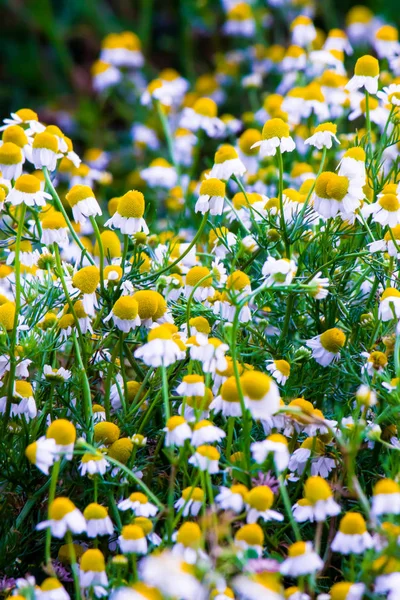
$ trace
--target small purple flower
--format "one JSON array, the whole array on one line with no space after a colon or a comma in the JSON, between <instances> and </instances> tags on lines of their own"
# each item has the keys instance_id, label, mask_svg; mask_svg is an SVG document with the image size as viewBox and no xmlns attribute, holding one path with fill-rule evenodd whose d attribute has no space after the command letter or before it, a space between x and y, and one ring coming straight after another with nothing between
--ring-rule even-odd
<instances>
[{"instance_id":1,"label":"small purple flower","mask_svg":"<svg viewBox=\"0 0 400 600\"><path fill-rule=\"evenodd\" d=\"M249 559L245 569L251 572L261 572L265 571L272 572L278 572L280 567L280 563L273 559L258 558L254 559Z\"/></svg>"},{"instance_id":2,"label":"small purple flower","mask_svg":"<svg viewBox=\"0 0 400 600\"><path fill-rule=\"evenodd\" d=\"M261 485L270 487L273 493L277 492L279 488L279 483L276 477L275 477L270 470L266 473L259 471L256 477L252 478L252 483L255 487Z\"/></svg>"},{"instance_id":3,"label":"small purple flower","mask_svg":"<svg viewBox=\"0 0 400 600\"><path fill-rule=\"evenodd\" d=\"M0 578L0 593L8 592L12 590L16 585L16 581L14 578L5 576L1 577Z\"/></svg>"},{"instance_id":4,"label":"small purple flower","mask_svg":"<svg viewBox=\"0 0 400 600\"><path fill-rule=\"evenodd\" d=\"M56 560L57 561L53 561L52 565L54 570L55 575L60 581L65 582L72 582L73 580L71 574L60 562Z\"/></svg>"}]
</instances>

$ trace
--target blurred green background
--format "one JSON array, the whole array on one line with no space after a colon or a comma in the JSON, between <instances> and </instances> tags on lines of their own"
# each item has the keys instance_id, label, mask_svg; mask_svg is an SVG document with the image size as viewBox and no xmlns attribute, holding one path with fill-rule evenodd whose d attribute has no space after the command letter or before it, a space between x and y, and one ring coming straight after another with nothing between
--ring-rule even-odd
<instances>
[{"instance_id":1,"label":"blurred green background","mask_svg":"<svg viewBox=\"0 0 400 600\"><path fill-rule=\"evenodd\" d=\"M223 14L220 0L5 0L0 3L1 11L1 26L0 44L1 54L0 75L1 79L0 96L1 115L6 115L12 110L28 106L42 112L53 108L69 110L84 106L92 96L90 77L90 66L98 56L101 40L108 32L128 29L135 31L142 38L149 61L156 69L171 65L187 75L187 62L182 47L191 48L197 73L201 73L211 66L212 53L217 49L218 37L209 33L215 31L223 22ZM345 14L352 5L361 3L348 0L316 0L317 8L316 24L323 27L343 26ZM364 4L396 25L399 24L400 0L370 0ZM265 4L263 0L259 0L259 6Z\"/></svg>"}]
</instances>

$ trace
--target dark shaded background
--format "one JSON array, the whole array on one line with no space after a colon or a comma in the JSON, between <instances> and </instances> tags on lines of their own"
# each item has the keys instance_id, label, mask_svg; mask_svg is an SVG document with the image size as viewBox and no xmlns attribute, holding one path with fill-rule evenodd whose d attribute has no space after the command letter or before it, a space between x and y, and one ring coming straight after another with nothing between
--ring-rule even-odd
<instances>
[{"instance_id":1,"label":"dark shaded background","mask_svg":"<svg viewBox=\"0 0 400 600\"><path fill-rule=\"evenodd\" d=\"M224 48L229 41L218 37L218 29L223 20L220 0L2 0L0 4L1 9L0 42L0 107L2 116L21 107L29 107L38 110L45 106L68 109L76 108L85 109L85 101L91 98L90 66L98 56L101 40L109 32L127 29L135 31L142 39L149 62L157 69L166 66L173 66L187 76L191 76L191 62L195 65L195 75L210 69L213 52ZM352 5L361 3L348 0L317 0L317 24L322 27L343 26L345 14ZM371 0L365 4L394 23L399 23L400 0ZM193 53L193 61L186 60L188 51Z\"/></svg>"}]
</instances>

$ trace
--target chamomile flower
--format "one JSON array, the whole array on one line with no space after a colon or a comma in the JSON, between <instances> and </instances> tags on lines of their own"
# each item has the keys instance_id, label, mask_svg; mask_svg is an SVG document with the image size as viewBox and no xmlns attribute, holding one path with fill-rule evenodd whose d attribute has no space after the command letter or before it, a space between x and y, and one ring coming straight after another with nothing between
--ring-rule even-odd
<instances>
[{"instance_id":1,"label":"chamomile flower","mask_svg":"<svg viewBox=\"0 0 400 600\"><path fill-rule=\"evenodd\" d=\"M357 60L354 70L354 75L346 85L345 88L351 92L363 88L371 94L376 94L378 90L379 68L379 63L377 59L369 55L364 55Z\"/></svg>"},{"instance_id":2,"label":"chamomile flower","mask_svg":"<svg viewBox=\"0 0 400 600\"><path fill-rule=\"evenodd\" d=\"M102 47L100 55L100 59L117 67L129 67L140 68L144 62L144 58L141 49L141 45L139 37L134 33L129 31L125 31L120 33L111 33L104 38L102 42Z\"/></svg>"},{"instance_id":3,"label":"chamomile flower","mask_svg":"<svg viewBox=\"0 0 400 600\"><path fill-rule=\"evenodd\" d=\"M281 574L293 577L302 576L315 573L321 569L324 564L322 560L314 550L311 542L299 541L289 546L288 556L281 565L280 570Z\"/></svg>"},{"instance_id":4,"label":"chamomile flower","mask_svg":"<svg viewBox=\"0 0 400 600\"><path fill-rule=\"evenodd\" d=\"M126 333L135 328L141 325L141 321L138 312L138 303L132 296L121 296L114 304L111 313L103 320L106 322L112 319L115 326L120 330Z\"/></svg>"},{"instance_id":5,"label":"chamomile flower","mask_svg":"<svg viewBox=\"0 0 400 600\"><path fill-rule=\"evenodd\" d=\"M293 507L293 515L296 521L300 522L309 521L323 522L330 516L335 516L341 512L340 507L334 499L333 494L327 482L321 476L311 476L306 481L304 487L304 497L297 502Z\"/></svg>"},{"instance_id":6,"label":"chamomile flower","mask_svg":"<svg viewBox=\"0 0 400 600\"><path fill-rule=\"evenodd\" d=\"M170 189L174 187L177 184L178 178L177 174L173 166L169 164L164 158L159 158L152 161L149 166L141 171L141 177L147 182L149 186Z\"/></svg>"},{"instance_id":7,"label":"chamomile flower","mask_svg":"<svg viewBox=\"0 0 400 600\"><path fill-rule=\"evenodd\" d=\"M211 98L199 98L193 105L193 107L185 107L183 111L180 126L194 132L202 130L210 137L219 137L225 132L225 125L217 116L218 112L217 105Z\"/></svg>"},{"instance_id":8,"label":"chamomile flower","mask_svg":"<svg viewBox=\"0 0 400 600\"><path fill-rule=\"evenodd\" d=\"M334 218L339 212L344 220L349 215L354 214L361 204L361 201L364 197L363 185L361 180L352 179L343 175L338 175L334 172L324 171L316 179L313 197L314 210L325 219Z\"/></svg>"},{"instance_id":9,"label":"chamomile flower","mask_svg":"<svg viewBox=\"0 0 400 600\"><path fill-rule=\"evenodd\" d=\"M182 515L183 517L192 516L197 516L199 513L203 505L205 499L205 495L203 489L198 487L188 487L184 489L183 488L181 496L178 501L175 502L174 506L177 511L181 511L183 508Z\"/></svg>"},{"instance_id":10,"label":"chamomile flower","mask_svg":"<svg viewBox=\"0 0 400 600\"><path fill-rule=\"evenodd\" d=\"M271 510L274 498L274 495L270 487L261 485L250 490L246 496L245 499L247 510L247 523L256 523L260 518L264 521L270 521L272 520L283 521L284 519L283 515L277 511Z\"/></svg>"},{"instance_id":11,"label":"chamomile flower","mask_svg":"<svg viewBox=\"0 0 400 600\"><path fill-rule=\"evenodd\" d=\"M179 395L186 396L204 396L206 390L203 376L194 374L190 374L183 377L181 384L177 388L176 390Z\"/></svg>"},{"instance_id":12,"label":"chamomile flower","mask_svg":"<svg viewBox=\"0 0 400 600\"><path fill-rule=\"evenodd\" d=\"M330 473L335 467L335 459L325 456L325 446L321 440L315 437L308 437L302 442L300 447L292 453L289 462L289 470L300 475L304 472L306 466L311 460L311 473L313 476L318 475L324 478L328 477ZM297 480L296 477L291 477L292 480Z\"/></svg>"},{"instance_id":13,"label":"chamomile flower","mask_svg":"<svg viewBox=\"0 0 400 600\"><path fill-rule=\"evenodd\" d=\"M52 536L58 538L63 538L67 531L78 534L86 531L86 522L83 515L70 499L66 497L59 497L52 501L49 507L48 520L40 522L37 526L38 531L39 530L50 528Z\"/></svg>"},{"instance_id":14,"label":"chamomile flower","mask_svg":"<svg viewBox=\"0 0 400 600\"><path fill-rule=\"evenodd\" d=\"M12 126L18 125L24 127L27 133L28 134L37 133L43 131L46 127L39 122L38 114L32 110L28 108L23 108L11 113L11 118L5 118L3 121L4 125L0 126L0 131L3 131Z\"/></svg>"},{"instance_id":15,"label":"chamomile flower","mask_svg":"<svg viewBox=\"0 0 400 600\"><path fill-rule=\"evenodd\" d=\"M151 517L155 516L157 514L158 510L157 506L149 501L148 497L141 492L134 492L126 499L118 503L119 510L123 511L132 510L136 516Z\"/></svg>"},{"instance_id":16,"label":"chamomile flower","mask_svg":"<svg viewBox=\"0 0 400 600\"><path fill-rule=\"evenodd\" d=\"M80 472L82 476L87 475L85 474L93 475L97 474L104 475L107 469L108 465L107 461L103 454L99 451L95 453L87 453L83 454L79 468Z\"/></svg>"},{"instance_id":17,"label":"chamomile flower","mask_svg":"<svg viewBox=\"0 0 400 600\"><path fill-rule=\"evenodd\" d=\"M241 598L248 600L256 600L263 598L270 600L283 600L283 588L280 579L279 573L266 571L260 571L262 572L251 573L247 575L238 575L233 581L234 589L239 592Z\"/></svg>"},{"instance_id":18,"label":"chamomile flower","mask_svg":"<svg viewBox=\"0 0 400 600\"><path fill-rule=\"evenodd\" d=\"M197 467L203 472L207 472L211 474L219 473L219 464L220 454L217 449L209 445L204 444L197 447L195 452L189 460L189 463Z\"/></svg>"},{"instance_id":19,"label":"chamomile flower","mask_svg":"<svg viewBox=\"0 0 400 600\"><path fill-rule=\"evenodd\" d=\"M366 181L366 170L365 166L366 156L364 149L358 145L346 151L340 161L338 167L338 175L347 177L350 179L359 179L363 186Z\"/></svg>"},{"instance_id":20,"label":"chamomile flower","mask_svg":"<svg viewBox=\"0 0 400 600\"><path fill-rule=\"evenodd\" d=\"M3 177L7 180L17 179L21 176L23 165L25 161L25 157L20 147L12 142L5 142L0 147L0 171Z\"/></svg>"},{"instance_id":21,"label":"chamomile flower","mask_svg":"<svg viewBox=\"0 0 400 600\"><path fill-rule=\"evenodd\" d=\"M80 586L84 589L97 586L108 586L108 579L106 573L106 567L104 555L99 549L95 548L86 550L81 557L79 567L79 580Z\"/></svg>"},{"instance_id":22,"label":"chamomile flower","mask_svg":"<svg viewBox=\"0 0 400 600\"><path fill-rule=\"evenodd\" d=\"M68 231L68 227L65 219L61 212L56 211L52 211L43 218L41 225L42 229L41 242L47 246L54 243L63 248L69 246Z\"/></svg>"},{"instance_id":23,"label":"chamomile flower","mask_svg":"<svg viewBox=\"0 0 400 600\"><path fill-rule=\"evenodd\" d=\"M290 377L290 373L291 369L290 364L286 360L280 359L274 360L268 360L266 366L267 371L269 371L271 375L279 384L284 385L289 377Z\"/></svg>"},{"instance_id":24,"label":"chamomile flower","mask_svg":"<svg viewBox=\"0 0 400 600\"><path fill-rule=\"evenodd\" d=\"M27 206L45 206L47 200L51 199L51 195L41 190L40 180L32 175L24 174L16 179L14 186L7 196L7 202L10 202L14 206L24 203Z\"/></svg>"},{"instance_id":25,"label":"chamomile flower","mask_svg":"<svg viewBox=\"0 0 400 600\"><path fill-rule=\"evenodd\" d=\"M184 417L180 416L173 416L168 419L164 431L166 432L165 441L165 446L175 446L179 447L184 446L186 440L190 440L192 436L192 432Z\"/></svg>"},{"instance_id":26,"label":"chamomile flower","mask_svg":"<svg viewBox=\"0 0 400 600\"><path fill-rule=\"evenodd\" d=\"M205 444L220 442L226 435L225 431L220 428L216 426L210 421L204 419L199 421L194 425L192 437L191 444L195 447Z\"/></svg>"},{"instance_id":27,"label":"chamomile flower","mask_svg":"<svg viewBox=\"0 0 400 600\"><path fill-rule=\"evenodd\" d=\"M10 415L20 417L24 416L27 422L36 417L37 413L37 409L32 386L28 381L22 380L14 380L10 411ZM7 396L0 397L0 413L5 414L7 406Z\"/></svg>"},{"instance_id":28,"label":"chamomile flower","mask_svg":"<svg viewBox=\"0 0 400 600\"><path fill-rule=\"evenodd\" d=\"M248 489L245 485L241 484L233 484L230 488L225 486L220 486L218 495L216 496L215 500L218 507L223 510L228 510L232 511L237 514L242 513L245 503L245 498L248 493Z\"/></svg>"},{"instance_id":29,"label":"chamomile flower","mask_svg":"<svg viewBox=\"0 0 400 600\"><path fill-rule=\"evenodd\" d=\"M108 510L103 506L94 502L85 507L83 514L87 524L87 536L90 538L94 538L98 536L112 535L114 528L111 520L108 514Z\"/></svg>"},{"instance_id":30,"label":"chamomile flower","mask_svg":"<svg viewBox=\"0 0 400 600\"><path fill-rule=\"evenodd\" d=\"M346 341L345 333L339 328L333 328L327 330L321 334L307 341L306 344L312 351L312 355L316 362L325 368L334 361L339 359L341 350L344 346Z\"/></svg>"},{"instance_id":31,"label":"chamomile flower","mask_svg":"<svg viewBox=\"0 0 400 600\"><path fill-rule=\"evenodd\" d=\"M311 145L319 149L326 148L328 149L332 147L333 140L338 143L340 143L336 136L337 130L337 125L330 122L319 124L314 131L313 135L305 140L305 145Z\"/></svg>"},{"instance_id":32,"label":"chamomile flower","mask_svg":"<svg viewBox=\"0 0 400 600\"><path fill-rule=\"evenodd\" d=\"M268 156L275 156L277 149L279 149L281 153L294 151L296 145L290 135L290 130L289 125L280 118L273 118L264 124L262 132L262 140L254 143L252 147L260 147L260 157L264 158Z\"/></svg>"},{"instance_id":33,"label":"chamomile flower","mask_svg":"<svg viewBox=\"0 0 400 600\"><path fill-rule=\"evenodd\" d=\"M286 438L282 435L278 433L273 433L264 440L259 442L253 442L250 447L253 459L259 464L263 464L268 456L272 455L273 461L278 471L282 472L286 469L289 463L289 457L288 444Z\"/></svg>"},{"instance_id":34,"label":"chamomile flower","mask_svg":"<svg viewBox=\"0 0 400 600\"><path fill-rule=\"evenodd\" d=\"M85 224L87 218L103 214L93 192L90 187L82 185L73 186L66 195L66 199L72 210L75 221L82 224Z\"/></svg>"},{"instance_id":35,"label":"chamomile flower","mask_svg":"<svg viewBox=\"0 0 400 600\"><path fill-rule=\"evenodd\" d=\"M391 479L380 479L375 485L373 489L372 504L372 515L379 516L385 514L400 514L400 485Z\"/></svg>"},{"instance_id":36,"label":"chamomile flower","mask_svg":"<svg viewBox=\"0 0 400 600\"><path fill-rule=\"evenodd\" d=\"M119 199L116 211L110 219L104 224L107 227L119 229L124 234L133 234L142 231L146 234L148 234L149 230L143 217L145 209L145 200L143 195L140 191L132 190L125 194Z\"/></svg>"},{"instance_id":37,"label":"chamomile flower","mask_svg":"<svg viewBox=\"0 0 400 600\"><path fill-rule=\"evenodd\" d=\"M297 268L295 263L293 260L289 260L285 258L277 259L269 255L262 268L262 274L265 279L266 286L275 285L275 286L286 285L290 285L296 273Z\"/></svg>"},{"instance_id":38,"label":"chamomile flower","mask_svg":"<svg viewBox=\"0 0 400 600\"><path fill-rule=\"evenodd\" d=\"M332 551L347 555L348 554L361 554L373 546L373 540L370 534L368 533L365 521L363 517L360 513L353 512L349 512L340 520L339 529L334 538L331 545Z\"/></svg>"},{"instance_id":39,"label":"chamomile flower","mask_svg":"<svg viewBox=\"0 0 400 600\"><path fill-rule=\"evenodd\" d=\"M36 169L40 169L45 167L50 171L55 171L57 164L57 160L63 156L59 152L59 142L57 138L54 134L44 131L44 132L36 134L32 146L32 161Z\"/></svg>"},{"instance_id":40,"label":"chamomile flower","mask_svg":"<svg viewBox=\"0 0 400 600\"><path fill-rule=\"evenodd\" d=\"M42 582L40 587L34 591L39 600L70 600L70 596L63 586L61 582L55 577L48 577Z\"/></svg>"},{"instance_id":41,"label":"chamomile flower","mask_svg":"<svg viewBox=\"0 0 400 600\"><path fill-rule=\"evenodd\" d=\"M237 150L232 145L224 144L216 151L214 158L214 164L210 173L210 177L219 179L226 180L233 176L239 177L243 176L246 171L246 167L239 158Z\"/></svg>"},{"instance_id":42,"label":"chamomile flower","mask_svg":"<svg viewBox=\"0 0 400 600\"><path fill-rule=\"evenodd\" d=\"M72 279L72 285L80 291L82 295L83 308L86 314L90 316L94 316L95 310L98 306L96 290L100 282L100 272L97 266L92 265L90 266L84 267L75 273Z\"/></svg>"},{"instance_id":43,"label":"chamomile flower","mask_svg":"<svg viewBox=\"0 0 400 600\"><path fill-rule=\"evenodd\" d=\"M293 20L290 27L292 38L292 44L303 47L308 47L315 38L316 38L317 34L315 27L313 23L309 17L304 15L300 15Z\"/></svg>"},{"instance_id":44,"label":"chamomile flower","mask_svg":"<svg viewBox=\"0 0 400 600\"><path fill-rule=\"evenodd\" d=\"M133 554L146 555L148 546L146 537L144 531L139 525L131 524L129 525L125 525L122 529L121 534L118 538L119 545L121 550L124 554Z\"/></svg>"},{"instance_id":45,"label":"chamomile flower","mask_svg":"<svg viewBox=\"0 0 400 600\"><path fill-rule=\"evenodd\" d=\"M56 419L51 423L47 429L46 434L46 439L52 439L55 441L56 445L57 456L65 456L66 459L71 460L73 456L73 451L76 438L76 430L74 424L65 419Z\"/></svg>"},{"instance_id":46,"label":"chamomile flower","mask_svg":"<svg viewBox=\"0 0 400 600\"><path fill-rule=\"evenodd\" d=\"M396 27L389 25L384 25L375 32L374 39L374 44L375 50L379 59L389 59L395 55L398 55L400 50L398 31Z\"/></svg>"},{"instance_id":47,"label":"chamomile flower","mask_svg":"<svg viewBox=\"0 0 400 600\"><path fill-rule=\"evenodd\" d=\"M172 548L172 555L181 557L187 564L193 564L202 556L206 556L204 552L201 550L202 538L202 533L198 523L187 521L180 526L175 536L176 543Z\"/></svg>"},{"instance_id":48,"label":"chamomile flower","mask_svg":"<svg viewBox=\"0 0 400 600\"><path fill-rule=\"evenodd\" d=\"M262 555L262 551L264 543L264 534L262 528L256 523L251 523L243 525L236 533L234 539L235 545L245 551L252 550L260 557Z\"/></svg>"},{"instance_id":49,"label":"chamomile flower","mask_svg":"<svg viewBox=\"0 0 400 600\"><path fill-rule=\"evenodd\" d=\"M196 342L190 348L190 355L193 360L197 360L201 362L204 373L215 373L217 371L224 371L227 367L227 362L225 355L229 348L227 344L225 344L217 338L206 338L203 336L196 336Z\"/></svg>"},{"instance_id":50,"label":"chamomile flower","mask_svg":"<svg viewBox=\"0 0 400 600\"><path fill-rule=\"evenodd\" d=\"M370 353L366 352L362 352L361 355L367 359L365 364L363 366L361 371L366 372L371 376L377 373L382 373L387 365L388 361L387 356L382 352L378 351L374 351Z\"/></svg>"},{"instance_id":51,"label":"chamomile flower","mask_svg":"<svg viewBox=\"0 0 400 600\"><path fill-rule=\"evenodd\" d=\"M400 201L398 196L393 193L385 193L379 197L377 201L371 204L367 204L363 206L362 211L363 217L368 218L371 214L373 221L383 226L388 225L390 228L400 224Z\"/></svg>"},{"instance_id":52,"label":"chamomile flower","mask_svg":"<svg viewBox=\"0 0 400 600\"><path fill-rule=\"evenodd\" d=\"M400 319L400 291L391 287L387 287L383 292L381 296L380 301L378 313L378 317L384 322L389 321L395 318Z\"/></svg>"},{"instance_id":53,"label":"chamomile flower","mask_svg":"<svg viewBox=\"0 0 400 600\"><path fill-rule=\"evenodd\" d=\"M214 177L203 180L200 186L200 195L195 206L195 211L204 214L210 210L210 214L214 216L223 214L224 200L226 194L225 189L225 183Z\"/></svg>"},{"instance_id":54,"label":"chamomile flower","mask_svg":"<svg viewBox=\"0 0 400 600\"><path fill-rule=\"evenodd\" d=\"M135 351L134 356L143 360L147 365L155 367L162 366L166 367L174 363L178 360L182 360L186 356L185 347L180 337L176 334L174 326L168 324L164 324L151 329L148 334L147 343L142 345Z\"/></svg>"},{"instance_id":55,"label":"chamomile flower","mask_svg":"<svg viewBox=\"0 0 400 600\"><path fill-rule=\"evenodd\" d=\"M49 469L54 463L57 458L57 452L56 441L53 439L46 439L45 437L41 437L35 442L28 445L25 451L25 454L29 461L37 467L42 472L47 475L49 474Z\"/></svg>"},{"instance_id":56,"label":"chamomile flower","mask_svg":"<svg viewBox=\"0 0 400 600\"><path fill-rule=\"evenodd\" d=\"M275 382L267 375L259 371L254 370L245 372L240 378L240 381L246 406L254 419L261 419L269 417L279 410L280 402L280 397L278 388Z\"/></svg>"}]
</instances>

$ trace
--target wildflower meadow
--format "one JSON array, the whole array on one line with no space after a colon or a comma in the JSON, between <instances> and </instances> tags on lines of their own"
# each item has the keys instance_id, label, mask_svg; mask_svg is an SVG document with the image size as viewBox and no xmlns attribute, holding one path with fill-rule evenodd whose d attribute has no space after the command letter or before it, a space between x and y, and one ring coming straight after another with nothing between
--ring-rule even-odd
<instances>
[{"instance_id":1,"label":"wildflower meadow","mask_svg":"<svg viewBox=\"0 0 400 600\"><path fill-rule=\"evenodd\" d=\"M25 52L13 105L0 118L0 597L16 600L314 600L400 600L400 50L397 9L350 4L347 9L314 0L189 0L167 9L148 2L82 2L87 21L68 23L84 40L90 19L103 32L90 46L90 65L76 72L89 88L71 93L66 105L56 97L51 74L34 87L36 53ZM72 59L63 32L48 25L47 59L51 73L54 55L61 59L60 78ZM61 17L67 20L79 4L71 1ZM125 20L114 18L117 4Z\"/></svg>"}]
</instances>

